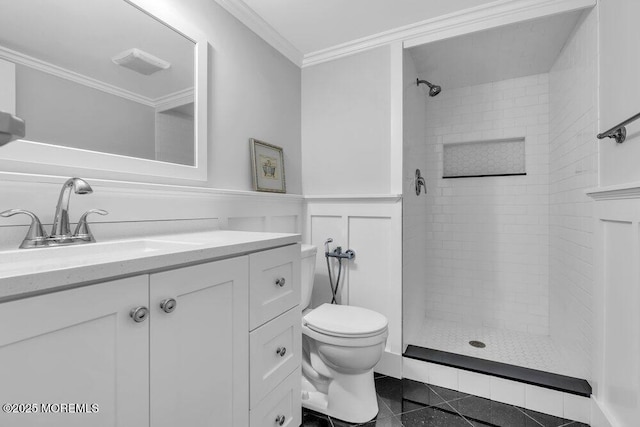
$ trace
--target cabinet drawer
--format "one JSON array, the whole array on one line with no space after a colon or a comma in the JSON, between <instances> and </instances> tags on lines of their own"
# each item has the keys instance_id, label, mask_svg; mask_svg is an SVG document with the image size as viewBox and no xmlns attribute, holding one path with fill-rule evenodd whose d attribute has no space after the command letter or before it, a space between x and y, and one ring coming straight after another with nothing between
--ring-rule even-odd
<instances>
[{"instance_id":1,"label":"cabinet drawer","mask_svg":"<svg viewBox=\"0 0 640 427\"><path fill-rule=\"evenodd\" d=\"M250 330L254 329L300 303L300 245L296 244L250 255Z\"/></svg>"},{"instance_id":2,"label":"cabinet drawer","mask_svg":"<svg viewBox=\"0 0 640 427\"><path fill-rule=\"evenodd\" d=\"M298 368L281 383L255 408L250 411L250 427L279 427L283 417L282 427L298 427L301 423L301 375Z\"/></svg>"},{"instance_id":3,"label":"cabinet drawer","mask_svg":"<svg viewBox=\"0 0 640 427\"><path fill-rule=\"evenodd\" d=\"M254 407L294 370L298 371L301 361L301 314L297 306L286 313L250 333L250 407Z\"/></svg>"}]
</instances>

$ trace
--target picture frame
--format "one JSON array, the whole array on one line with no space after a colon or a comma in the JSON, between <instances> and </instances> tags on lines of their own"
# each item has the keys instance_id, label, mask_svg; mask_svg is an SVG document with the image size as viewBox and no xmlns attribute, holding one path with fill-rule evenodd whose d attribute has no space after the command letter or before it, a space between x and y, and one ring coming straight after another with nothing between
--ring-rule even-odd
<instances>
[{"instance_id":1,"label":"picture frame","mask_svg":"<svg viewBox=\"0 0 640 427\"><path fill-rule=\"evenodd\" d=\"M255 191L279 193L286 193L286 186L284 162L283 148L252 138L250 140L250 148L252 169L253 181L253 187Z\"/></svg>"}]
</instances>

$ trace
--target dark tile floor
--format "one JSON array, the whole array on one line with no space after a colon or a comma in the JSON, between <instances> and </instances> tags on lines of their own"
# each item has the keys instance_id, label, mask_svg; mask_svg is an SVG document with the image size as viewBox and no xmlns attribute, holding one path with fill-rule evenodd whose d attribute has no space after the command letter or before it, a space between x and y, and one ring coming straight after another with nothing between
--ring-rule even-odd
<instances>
[{"instance_id":1,"label":"dark tile floor","mask_svg":"<svg viewBox=\"0 0 640 427\"><path fill-rule=\"evenodd\" d=\"M436 427L589 427L585 424L563 419L444 388L405 379L400 380L389 377L376 375L376 388L378 396L379 412L375 420L361 425L373 427L415 427L419 426ZM303 427L345 427L354 425L307 410L303 410Z\"/></svg>"}]
</instances>

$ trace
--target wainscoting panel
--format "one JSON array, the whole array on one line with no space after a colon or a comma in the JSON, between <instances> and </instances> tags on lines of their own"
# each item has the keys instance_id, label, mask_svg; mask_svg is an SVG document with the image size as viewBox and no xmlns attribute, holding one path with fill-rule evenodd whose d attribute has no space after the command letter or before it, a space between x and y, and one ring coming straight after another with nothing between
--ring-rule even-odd
<instances>
[{"instance_id":1,"label":"wainscoting panel","mask_svg":"<svg viewBox=\"0 0 640 427\"><path fill-rule=\"evenodd\" d=\"M324 243L327 238L334 238L329 250L341 245L343 250L352 249L356 254L355 260L343 261L343 278L339 294L341 303L368 308L384 314L389 319L389 334L385 354L376 369L380 372L399 377L402 369L402 333L401 329L402 317L402 211L401 196L367 196L305 197L306 204L304 240L318 247L313 299L314 307L331 300L326 261L324 255Z\"/></svg>"},{"instance_id":2,"label":"wainscoting panel","mask_svg":"<svg viewBox=\"0 0 640 427\"><path fill-rule=\"evenodd\" d=\"M249 191L232 191L207 188L135 183L92 179L88 181L95 192L87 195L72 194L70 202L71 222L75 222L83 212L93 208L100 208L109 211L109 216L91 216L93 233L100 241L174 233L198 232L205 230L224 229L292 233L301 233L302 223L303 199L301 195L261 193ZM52 223L59 191L66 178L41 175L25 175L0 172L0 211L16 208L28 209L38 216L47 230ZM17 248L25 234L30 223L29 217L17 215L10 218L0 218L0 250Z\"/></svg>"},{"instance_id":3,"label":"wainscoting panel","mask_svg":"<svg viewBox=\"0 0 640 427\"><path fill-rule=\"evenodd\" d=\"M264 231L266 228L266 218L262 216L263 217L229 217L227 221L227 229L231 230L242 231Z\"/></svg>"},{"instance_id":4,"label":"wainscoting panel","mask_svg":"<svg viewBox=\"0 0 640 427\"><path fill-rule=\"evenodd\" d=\"M312 294L312 307L317 307L323 303L331 301L332 295L329 283L328 273L324 251L324 243L329 237L335 241L331 245L331 249L336 245L346 245L346 238L343 218L341 216L319 215L315 215L307 219L311 222L307 230L311 230L303 240L317 247L315 276ZM346 292L343 292L346 286L341 286L338 290L338 301L342 302L346 300L347 296ZM341 278L341 283L347 283L348 269L346 269L345 273L344 282ZM333 273L337 273L336 269Z\"/></svg>"},{"instance_id":5,"label":"wainscoting panel","mask_svg":"<svg viewBox=\"0 0 640 427\"><path fill-rule=\"evenodd\" d=\"M392 217L349 217L348 229L349 233L349 243L353 242L353 247L356 252L356 258L351 262L349 276L349 291L348 300L351 305L366 307L381 313L389 312L389 301L393 300L394 278L391 274L393 269L392 262L394 254L390 253L389 243L392 239Z\"/></svg>"},{"instance_id":6,"label":"wainscoting panel","mask_svg":"<svg viewBox=\"0 0 640 427\"><path fill-rule=\"evenodd\" d=\"M631 186L627 188L614 188L594 190L589 195L596 200L595 217L595 263L596 267L594 301L596 344L592 385L599 408L613 426L635 426L640 418L640 327L640 224L640 186ZM594 422L593 426L605 425Z\"/></svg>"},{"instance_id":7,"label":"wainscoting panel","mask_svg":"<svg viewBox=\"0 0 640 427\"><path fill-rule=\"evenodd\" d=\"M301 225L301 220L300 215L275 215L270 217L270 225L267 227L271 230L277 230L278 232L289 233L299 233L301 230L300 223Z\"/></svg>"}]
</instances>

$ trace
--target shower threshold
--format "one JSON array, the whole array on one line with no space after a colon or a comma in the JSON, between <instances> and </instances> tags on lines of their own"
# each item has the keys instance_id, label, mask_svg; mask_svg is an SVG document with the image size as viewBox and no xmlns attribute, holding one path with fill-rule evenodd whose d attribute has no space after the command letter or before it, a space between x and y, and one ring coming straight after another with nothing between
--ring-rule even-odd
<instances>
[{"instance_id":1,"label":"shower threshold","mask_svg":"<svg viewBox=\"0 0 640 427\"><path fill-rule=\"evenodd\" d=\"M516 381L585 397L589 397L592 391L591 387L586 380L544 371L537 370L490 360L412 345L409 345L402 356L422 361L446 366L501 378Z\"/></svg>"}]
</instances>

